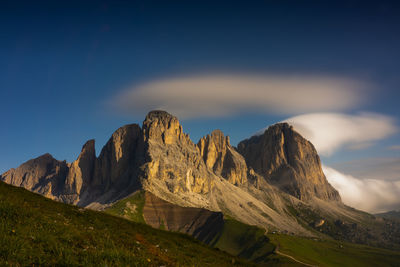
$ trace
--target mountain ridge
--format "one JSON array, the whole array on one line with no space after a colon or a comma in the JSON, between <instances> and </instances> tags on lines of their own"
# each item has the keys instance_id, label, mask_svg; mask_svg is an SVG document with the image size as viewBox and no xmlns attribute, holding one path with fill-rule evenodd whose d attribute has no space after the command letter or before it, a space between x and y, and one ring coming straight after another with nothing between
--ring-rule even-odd
<instances>
[{"instance_id":1,"label":"mountain ridge","mask_svg":"<svg viewBox=\"0 0 400 267\"><path fill-rule=\"evenodd\" d=\"M237 149L231 146L229 140L221 131L217 130L202 138L195 144L184 131L177 118L164 111L151 111L146 117L141 127L137 124L128 124L116 130L101 151L99 156L95 157L94 140L89 140L84 146L76 161L69 163L58 161L47 154L38 158L26 163L1 175L0 179L11 184L24 187L56 200L98 210L102 210L139 190L144 190L163 200L178 206L207 209L216 212L220 212L244 223L257 226L270 231L276 230L303 236L332 236L356 242L372 242L375 237L382 243L389 242L387 237L381 237L382 229L371 235L364 234L360 237L357 233L368 233L366 224L380 225L375 219L363 213L345 206L341 201L339 193L328 183L322 171L319 157L313 145L296 132L287 124L277 124L269 127L262 135L241 141ZM321 219L326 223L322 226L316 226ZM359 225L356 230L347 225Z\"/></svg>"}]
</instances>

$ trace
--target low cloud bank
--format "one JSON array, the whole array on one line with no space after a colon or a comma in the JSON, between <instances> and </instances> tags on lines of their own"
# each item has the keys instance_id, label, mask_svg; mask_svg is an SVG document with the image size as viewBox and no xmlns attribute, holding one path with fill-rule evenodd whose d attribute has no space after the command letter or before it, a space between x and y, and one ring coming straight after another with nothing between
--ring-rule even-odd
<instances>
[{"instance_id":1,"label":"low cloud bank","mask_svg":"<svg viewBox=\"0 0 400 267\"><path fill-rule=\"evenodd\" d=\"M393 118L385 115L373 113L361 113L357 115L350 115L335 113L313 113L292 117L286 120L289 124L293 125L294 129L313 143L319 153L323 155L329 155L341 147L346 146L350 149L363 149L373 144L372 141L376 141L387 137L393 134L397 131L397 127Z\"/></svg>"},{"instance_id":2,"label":"low cloud bank","mask_svg":"<svg viewBox=\"0 0 400 267\"><path fill-rule=\"evenodd\" d=\"M358 106L365 102L367 95L366 90L372 87L367 83L355 80L337 77L319 76L277 76L215 75L213 76L204 76L173 78L140 84L121 92L112 99L111 103L113 107L120 111L130 114L146 113L153 109L161 109L166 110L182 119L205 117L224 117L249 112L284 114L295 114L322 111L340 111L350 109Z\"/></svg>"},{"instance_id":3,"label":"low cloud bank","mask_svg":"<svg viewBox=\"0 0 400 267\"><path fill-rule=\"evenodd\" d=\"M359 159L343 162L337 163L330 166L343 173L349 174L355 177L362 179L372 179L392 181L400 180L400 158L396 157L389 157L385 158L369 158Z\"/></svg>"},{"instance_id":4,"label":"low cloud bank","mask_svg":"<svg viewBox=\"0 0 400 267\"><path fill-rule=\"evenodd\" d=\"M355 208L372 213L376 213L400 209L400 180L392 180L392 181L373 179L360 179L340 172L328 166L322 166L324 172L328 180L339 192L344 203Z\"/></svg>"}]
</instances>

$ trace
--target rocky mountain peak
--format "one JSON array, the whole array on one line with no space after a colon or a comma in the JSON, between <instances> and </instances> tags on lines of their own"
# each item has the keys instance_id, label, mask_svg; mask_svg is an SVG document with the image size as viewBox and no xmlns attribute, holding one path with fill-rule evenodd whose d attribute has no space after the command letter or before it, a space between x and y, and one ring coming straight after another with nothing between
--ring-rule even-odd
<instances>
[{"instance_id":1,"label":"rocky mountain peak","mask_svg":"<svg viewBox=\"0 0 400 267\"><path fill-rule=\"evenodd\" d=\"M143 123L143 131L145 139L150 141L151 140L157 142L161 142L165 144L173 144L176 140L180 140L186 136L183 133L182 127L180 124L178 119L174 116L164 111L156 110L148 113Z\"/></svg>"},{"instance_id":2,"label":"rocky mountain peak","mask_svg":"<svg viewBox=\"0 0 400 267\"><path fill-rule=\"evenodd\" d=\"M127 156L127 154L131 154L134 147L138 139L141 134L141 130L139 124L129 124L124 126L123 126L118 129L114 132L104 148L101 153L105 152L112 153L111 154L117 163L122 157Z\"/></svg>"},{"instance_id":3,"label":"rocky mountain peak","mask_svg":"<svg viewBox=\"0 0 400 267\"><path fill-rule=\"evenodd\" d=\"M95 140L93 139L91 139L87 141L83 146L81 152L81 154L91 154L95 153Z\"/></svg>"},{"instance_id":4,"label":"rocky mountain peak","mask_svg":"<svg viewBox=\"0 0 400 267\"><path fill-rule=\"evenodd\" d=\"M145 121L150 121L159 120L168 121L175 118L176 120L176 117L165 111L161 110L152 110L154 111L150 111L146 116Z\"/></svg>"},{"instance_id":5,"label":"rocky mountain peak","mask_svg":"<svg viewBox=\"0 0 400 267\"><path fill-rule=\"evenodd\" d=\"M225 136L221 130L217 129L213 131L212 131L210 135L207 135L207 139L208 138L212 139L214 143L219 145L221 147L226 146L230 146L230 141L229 136Z\"/></svg>"},{"instance_id":6,"label":"rocky mountain peak","mask_svg":"<svg viewBox=\"0 0 400 267\"><path fill-rule=\"evenodd\" d=\"M95 140L93 139L89 140L88 140L83 146L77 160L78 161L82 164L80 165L90 164L90 165L94 164L95 158L96 160L95 144ZM86 166L83 167L86 168Z\"/></svg>"},{"instance_id":7,"label":"rocky mountain peak","mask_svg":"<svg viewBox=\"0 0 400 267\"><path fill-rule=\"evenodd\" d=\"M327 200L335 200L340 201L339 193L329 184L322 170L320 159L313 145L294 130L293 127L286 123L279 123L269 127L263 134L252 137L239 143L238 148L239 152L244 156L248 165L257 173L265 178L268 182L277 186L284 191L300 199L304 200L316 197Z\"/></svg>"},{"instance_id":8,"label":"rocky mountain peak","mask_svg":"<svg viewBox=\"0 0 400 267\"><path fill-rule=\"evenodd\" d=\"M197 144L197 146L204 161L207 167L211 170L217 175L223 177L229 181L234 184L242 184L247 182L247 167L244 159L230 144L229 136L225 136L221 130L214 130L211 134L201 138Z\"/></svg>"},{"instance_id":9,"label":"rocky mountain peak","mask_svg":"<svg viewBox=\"0 0 400 267\"><path fill-rule=\"evenodd\" d=\"M63 189L63 195L61 198L66 202L70 203L74 203L78 201L81 193L88 184L89 183L94 171L96 157L95 150L95 140L91 139L84 144L82 148L81 152L76 160L70 164L70 167L67 176L65 180L65 185Z\"/></svg>"},{"instance_id":10,"label":"rocky mountain peak","mask_svg":"<svg viewBox=\"0 0 400 267\"><path fill-rule=\"evenodd\" d=\"M0 176L2 181L7 183L26 188L26 189L40 193L48 197L53 198L59 194L66 174L68 170L67 162L63 161L59 161L53 158L51 154L47 153L34 159L27 161L15 169L11 169Z\"/></svg>"},{"instance_id":11,"label":"rocky mountain peak","mask_svg":"<svg viewBox=\"0 0 400 267\"><path fill-rule=\"evenodd\" d=\"M182 127L176 117L164 111L151 111L146 117L143 123L143 134L146 145L146 152L148 157L148 161L144 166L147 188L154 191L164 187L169 191L173 193L184 192L207 193L211 187L212 174L207 169L196 146L190 139L188 135L183 133Z\"/></svg>"},{"instance_id":12,"label":"rocky mountain peak","mask_svg":"<svg viewBox=\"0 0 400 267\"><path fill-rule=\"evenodd\" d=\"M50 153L46 153L32 160L32 162L35 162L43 160L55 160L55 159Z\"/></svg>"},{"instance_id":13,"label":"rocky mountain peak","mask_svg":"<svg viewBox=\"0 0 400 267\"><path fill-rule=\"evenodd\" d=\"M92 183L93 185L100 186L104 190L114 185L122 182L129 183L129 179L133 180L134 174L137 172L132 169L138 166L135 164L139 164L138 159L141 163L144 155L143 148L143 143L142 132L138 124L128 124L116 130L103 148L99 156L96 160L96 166Z\"/></svg>"}]
</instances>

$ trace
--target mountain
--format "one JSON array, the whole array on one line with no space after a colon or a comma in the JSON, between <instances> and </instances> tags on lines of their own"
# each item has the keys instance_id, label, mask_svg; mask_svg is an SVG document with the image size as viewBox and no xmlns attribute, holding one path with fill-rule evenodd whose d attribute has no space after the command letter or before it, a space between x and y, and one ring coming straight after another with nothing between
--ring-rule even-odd
<instances>
[{"instance_id":1,"label":"mountain","mask_svg":"<svg viewBox=\"0 0 400 267\"><path fill-rule=\"evenodd\" d=\"M48 153L37 158L27 161L16 169L11 169L0 176L0 178L5 182L14 185L20 186L32 191L39 193L51 198L58 197L63 189L63 181L64 181L69 169L68 164L64 161L59 161L55 159Z\"/></svg>"},{"instance_id":2,"label":"mountain","mask_svg":"<svg viewBox=\"0 0 400 267\"><path fill-rule=\"evenodd\" d=\"M165 111L151 111L140 126L136 124L125 125L114 132L98 157L95 156L94 141L90 140L84 146L76 161L69 164L64 161L58 161L47 154L25 163L2 174L0 179L10 184L23 187L58 201L98 210L104 210L126 201L140 191L145 192L146 202L153 203L145 214L151 210L153 215L142 218L144 222L157 227L162 225L168 229L180 231L195 235L207 220L213 220L217 228L222 226L218 222L218 214L247 224L256 226L269 232L275 231L308 237L330 238L386 247L398 247L400 243L400 227L396 223L388 225L379 218L346 206L341 201L339 194L327 181L322 171L319 157L312 144L295 131L290 125L281 123L271 126L262 134L240 142L237 149L230 144L229 139L221 131L217 130L199 140L197 144L193 143L188 134L184 133L178 119ZM180 209L173 206L192 208L187 217L170 214L181 213ZM193 220L196 227L187 226L186 220ZM202 239L203 234L198 234L198 238Z\"/></svg>"},{"instance_id":3,"label":"mountain","mask_svg":"<svg viewBox=\"0 0 400 267\"><path fill-rule=\"evenodd\" d=\"M239 152L244 156L249 167L253 169L256 173L264 178L269 183L276 186L283 191L301 200L308 200L314 197L329 201L341 201L338 191L333 188L328 182L322 170L320 159L313 145L296 132L286 123L279 123L270 127L261 135L252 137L239 143L238 148Z\"/></svg>"}]
</instances>

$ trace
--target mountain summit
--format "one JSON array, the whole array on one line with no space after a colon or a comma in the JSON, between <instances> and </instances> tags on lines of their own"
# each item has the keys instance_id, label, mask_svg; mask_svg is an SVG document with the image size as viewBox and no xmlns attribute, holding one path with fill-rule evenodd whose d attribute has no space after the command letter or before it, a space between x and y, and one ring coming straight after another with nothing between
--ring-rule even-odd
<instances>
[{"instance_id":1,"label":"mountain summit","mask_svg":"<svg viewBox=\"0 0 400 267\"><path fill-rule=\"evenodd\" d=\"M315 197L326 200L341 201L339 193L328 182L322 170L320 159L313 145L294 130L293 127L285 123L278 123L268 128L262 135L254 136L239 143L238 148L240 153L244 156L249 167L266 179L266 181L276 186L282 190L302 200L307 200Z\"/></svg>"},{"instance_id":2,"label":"mountain summit","mask_svg":"<svg viewBox=\"0 0 400 267\"><path fill-rule=\"evenodd\" d=\"M83 147L77 159L71 163L54 159L50 154L46 154L23 164L2 174L0 180L44 195L55 200L99 210L104 209L139 191L145 191L147 196L175 205L183 207L199 208L221 213L244 223L258 226L267 230L278 230L306 236L314 236L324 234L365 243L375 239L381 240L385 235L380 231L375 234L363 226L373 218L366 214L345 206L341 201L340 195L328 182L322 171L319 157L313 145L299 134L289 124L281 123L271 126L262 134L240 142L237 149L230 144L229 137L217 130L202 138L195 144L183 130L177 118L164 111L151 111L146 117L142 125L132 124L126 125L116 130L101 151L99 157L95 156L94 140L89 140ZM152 221L171 219L164 225L180 225L174 213L179 208L169 208L168 211L158 211L151 217ZM170 204L159 204L155 206L166 207ZM164 215L157 219L158 214Z\"/></svg>"}]
</instances>

